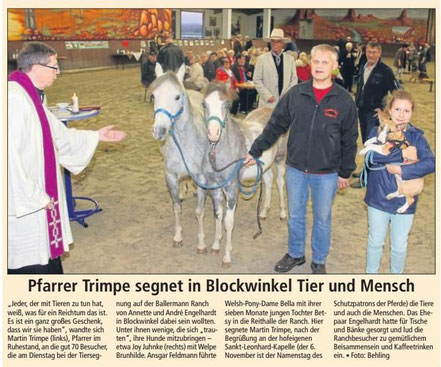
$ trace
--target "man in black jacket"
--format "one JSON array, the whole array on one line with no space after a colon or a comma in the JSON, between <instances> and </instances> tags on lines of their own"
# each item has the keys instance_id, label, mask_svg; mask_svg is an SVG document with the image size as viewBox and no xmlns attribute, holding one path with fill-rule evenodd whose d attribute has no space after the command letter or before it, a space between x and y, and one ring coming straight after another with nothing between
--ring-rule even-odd
<instances>
[{"instance_id":1,"label":"man in black jacket","mask_svg":"<svg viewBox=\"0 0 441 367\"><path fill-rule=\"evenodd\" d=\"M387 96L389 92L399 88L392 69L381 61L381 57L382 49L380 44L375 42L369 42L366 47L366 53L367 61L364 66L360 69L357 81L356 104L358 108L358 114L359 118L361 135L363 144L364 144L371 130L375 127L379 125L376 109L384 107L384 100ZM351 184L351 188L362 188L358 179ZM352 175L359 178L359 173Z\"/></svg>"},{"instance_id":2,"label":"man in black jacket","mask_svg":"<svg viewBox=\"0 0 441 367\"><path fill-rule=\"evenodd\" d=\"M292 87L276 106L269 122L262 133L254 142L244 164L252 164L261 156L262 152L272 146L280 136L289 130L287 161L287 189L289 204L289 222L288 253L276 264L275 272L287 272L295 266L305 264L306 216L306 210L310 189L313 203L312 256L311 268L313 273L326 273L325 262L330 249L331 217L332 204L337 188L344 188L348 186L350 173L355 169L356 140L358 135L356 107L349 93L332 81L332 71L338 67L336 50L329 45L317 45L311 51L312 80Z\"/></svg>"},{"instance_id":3,"label":"man in black jacket","mask_svg":"<svg viewBox=\"0 0 441 367\"><path fill-rule=\"evenodd\" d=\"M203 52L200 56L201 58L202 66L204 73L204 77L209 81L211 81L215 79L216 75L216 68L213 61L209 60L208 56L206 52Z\"/></svg>"},{"instance_id":4,"label":"man in black jacket","mask_svg":"<svg viewBox=\"0 0 441 367\"><path fill-rule=\"evenodd\" d=\"M366 51L367 61L364 66L359 72L356 97L356 104L358 108L362 141L364 143L373 127L380 125L375 109L383 107L384 100L388 93L399 88L392 69L381 61L381 57L382 49L379 43L370 42L366 47Z\"/></svg>"},{"instance_id":5,"label":"man in black jacket","mask_svg":"<svg viewBox=\"0 0 441 367\"><path fill-rule=\"evenodd\" d=\"M156 76L155 75L155 68L157 55L155 51L150 51L146 61L141 64L141 81L143 85L147 87L152 83Z\"/></svg>"}]
</instances>

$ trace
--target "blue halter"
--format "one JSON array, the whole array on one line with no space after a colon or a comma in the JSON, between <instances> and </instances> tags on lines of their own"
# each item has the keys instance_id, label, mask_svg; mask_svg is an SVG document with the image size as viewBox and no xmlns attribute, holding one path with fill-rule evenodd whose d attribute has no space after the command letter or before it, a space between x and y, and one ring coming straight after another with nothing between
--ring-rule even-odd
<instances>
[{"instance_id":1,"label":"blue halter","mask_svg":"<svg viewBox=\"0 0 441 367\"><path fill-rule=\"evenodd\" d=\"M170 119L171 125L170 130L174 130L174 127L175 123L179 118L183 112L184 110L185 98L185 94L186 93L182 92L182 104L179 110L173 115L170 112L163 108L159 108L154 111L154 116L155 116L159 113L163 113Z\"/></svg>"},{"instance_id":2,"label":"blue halter","mask_svg":"<svg viewBox=\"0 0 441 367\"><path fill-rule=\"evenodd\" d=\"M185 103L185 94L183 91L182 96L182 105L178 111L173 115L170 112L163 108L159 108L154 111L154 117L159 113L164 113L170 120L171 124L169 132L173 139L177 147L187 171L190 176L197 185L202 188L207 190L218 189L225 187L229 183L242 167L245 159L243 158L238 161L235 166L228 178L223 182L217 185L206 185L198 181L196 177L192 173L189 168L184 155L181 147L176 137L174 130L175 124L183 112ZM261 180L262 172L262 168L263 162L256 160L257 165L258 169L258 173L256 177L255 183L251 185L252 189L248 192L244 190L242 185L238 185L240 190L244 195L252 195L257 189L258 182ZM210 117L207 122L211 119L218 120L221 124L223 128L225 125L225 119L222 124L222 122L219 118L215 117Z\"/></svg>"}]
</instances>

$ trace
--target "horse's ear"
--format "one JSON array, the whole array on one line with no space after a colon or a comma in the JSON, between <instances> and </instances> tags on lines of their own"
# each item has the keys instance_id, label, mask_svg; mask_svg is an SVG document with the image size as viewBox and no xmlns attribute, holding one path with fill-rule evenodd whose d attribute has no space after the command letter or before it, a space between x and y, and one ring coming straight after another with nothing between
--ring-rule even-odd
<instances>
[{"instance_id":1,"label":"horse's ear","mask_svg":"<svg viewBox=\"0 0 441 367\"><path fill-rule=\"evenodd\" d=\"M164 72L162 66L159 62L156 62L155 69L156 78L157 78L164 74Z\"/></svg>"},{"instance_id":2,"label":"horse's ear","mask_svg":"<svg viewBox=\"0 0 441 367\"><path fill-rule=\"evenodd\" d=\"M374 115L378 118L379 122L379 126L382 127L385 123L387 119L386 117L386 113L384 112L379 108L377 108L376 110L375 108L376 114Z\"/></svg>"},{"instance_id":3,"label":"horse's ear","mask_svg":"<svg viewBox=\"0 0 441 367\"><path fill-rule=\"evenodd\" d=\"M179 81L182 83L184 79L185 71L185 63L183 63L180 67L176 73L176 75Z\"/></svg>"}]
</instances>

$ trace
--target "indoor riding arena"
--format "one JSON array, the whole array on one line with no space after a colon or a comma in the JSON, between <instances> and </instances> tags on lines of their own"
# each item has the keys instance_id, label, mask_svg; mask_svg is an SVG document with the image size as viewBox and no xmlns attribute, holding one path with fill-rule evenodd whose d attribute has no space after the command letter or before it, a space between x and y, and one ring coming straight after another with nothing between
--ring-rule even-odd
<instances>
[{"instance_id":1,"label":"indoor riding arena","mask_svg":"<svg viewBox=\"0 0 441 367\"><path fill-rule=\"evenodd\" d=\"M115 129L125 131L128 137L118 144L100 142L92 161L79 175L72 175L72 196L93 198L102 210L86 218L87 228L76 221L71 221L74 243L62 260L65 273L100 273L151 274L208 273L261 274L274 273L274 266L287 251L287 222L279 218L277 185L274 181L271 208L266 219L261 222L263 234L253 240L257 227L256 210L258 195L249 198L239 197L232 238L232 264L226 268L222 266L225 236L218 254L210 253L215 227L212 200L207 197L204 220L205 240L209 250L207 254L198 254L198 228L195 212L197 201L195 190L190 181L182 205L181 223L183 231L183 245L175 248L173 241L175 227L172 201L166 185L161 147L164 143L153 139L154 105L150 98L150 92L141 82L141 64L144 54L149 53L150 41L159 34L159 25L155 25L156 33L150 31L154 12L133 9L130 14L116 14L127 23L124 30L108 25L109 13L105 22L94 24L97 34L93 37L92 18L100 16L95 8L93 16L85 8L82 14L70 14L72 18L81 17L89 26L88 31L73 34L34 32L34 37L10 39L8 45L9 69L14 70L13 58L27 40L35 40L48 43L57 50L61 72L54 84L45 91L50 106L65 102L71 103L71 97L75 92L81 106L99 107L99 114L90 118L68 122L68 127L83 130L96 130L107 125L115 125ZM360 32L356 15L364 16L368 10L340 9L347 25L353 21L354 27L338 27L330 21L336 16L322 11L292 9L291 17L273 9L274 25L295 37L297 47L309 56L312 45L324 43L336 45L338 39L350 37L352 42L364 43L371 38L379 38L383 48L382 60L394 70L394 56L401 44L413 42L417 45L431 43L431 61L427 62L426 76L413 78L417 71L406 69L402 76L403 87L414 95L416 105L411 123L423 130L431 148L435 154L435 45L426 30L430 13L427 9L420 15L401 9L394 10L397 21L392 27L396 33L393 40L370 29L370 34ZM161 28L172 33L174 44L196 55L231 48L237 35L250 36L254 47L261 49L262 55L267 44L262 40L272 30L256 28L256 18L261 20L261 28L266 26L268 13L259 8L256 12L239 9L230 12L232 28L225 35L221 25L223 10L194 9L190 12L202 14L203 28L201 35L185 35L184 18L185 10L173 10L166 16L159 14L157 18L162 19ZM367 189L347 188L338 191L333 205L331 247L326 265L329 274L365 274L366 249L368 229L366 205L363 200ZM412 229L409 235L405 273L435 273L435 173L425 177L424 191L420 195ZM307 217L306 263L295 268L289 273L310 273L311 248L310 244L312 216L309 202ZM306 38L300 26L309 17L313 20L315 37L321 33L331 34L332 38ZM389 273L389 239L385 245L380 272ZM33 15L40 25L39 18L45 16L55 21L54 13L43 14L37 9ZM82 48L86 42L103 42L105 48ZM78 201L75 210L88 209L92 203L88 201ZM357 154L357 172L363 166L363 157ZM373 19L380 24L381 10L377 10ZM176 19L164 25L170 15ZM242 119L247 115L238 113L235 118ZM405 32L405 27L412 27L413 32ZM358 148L363 149L359 136ZM171 29L172 23L181 29ZM357 88L354 82L352 96ZM406 22L398 23L405 16ZM128 29L132 23L136 29Z\"/></svg>"}]
</instances>

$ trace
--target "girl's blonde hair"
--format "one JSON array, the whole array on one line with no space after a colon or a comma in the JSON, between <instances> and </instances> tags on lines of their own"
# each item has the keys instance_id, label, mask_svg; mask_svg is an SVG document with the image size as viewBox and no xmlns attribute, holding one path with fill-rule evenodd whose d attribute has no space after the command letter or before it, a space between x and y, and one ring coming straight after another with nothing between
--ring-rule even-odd
<instances>
[{"instance_id":1,"label":"girl's blonde hair","mask_svg":"<svg viewBox=\"0 0 441 367\"><path fill-rule=\"evenodd\" d=\"M412 106L412 111L414 110L415 106L415 102L413 97L411 93L407 91L402 89L398 89L398 90L393 91L391 95L388 99L388 101L386 107L387 111L390 111L394 102L397 100L405 100L410 102Z\"/></svg>"}]
</instances>

